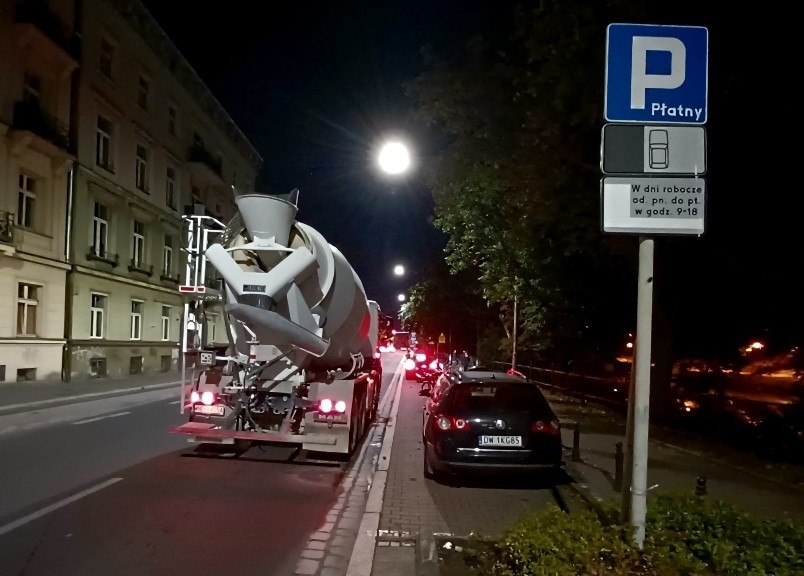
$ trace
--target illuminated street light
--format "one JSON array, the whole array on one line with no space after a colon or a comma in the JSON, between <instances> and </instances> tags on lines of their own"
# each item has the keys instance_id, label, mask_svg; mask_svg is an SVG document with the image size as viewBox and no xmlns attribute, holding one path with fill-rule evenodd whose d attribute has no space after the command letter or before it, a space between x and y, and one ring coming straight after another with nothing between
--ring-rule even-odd
<instances>
[{"instance_id":1,"label":"illuminated street light","mask_svg":"<svg viewBox=\"0 0 804 576\"><path fill-rule=\"evenodd\" d=\"M399 294L397 298L399 302L404 302L406 298L404 294Z\"/></svg>"},{"instance_id":2,"label":"illuminated street light","mask_svg":"<svg viewBox=\"0 0 804 576\"><path fill-rule=\"evenodd\" d=\"M396 276L402 276L405 274L405 270L404 266L400 265L396 265L393 271Z\"/></svg>"},{"instance_id":3,"label":"illuminated street light","mask_svg":"<svg viewBox=\"0 0 804 576\"><path fill-rule=\"evenodd\" d=\"M384 144L379 154L378 161L380 168L385 172L389 174L402 174L410 165L410 156L407 147L400 142L395 141Z\"/></svg>"}]
</instances>

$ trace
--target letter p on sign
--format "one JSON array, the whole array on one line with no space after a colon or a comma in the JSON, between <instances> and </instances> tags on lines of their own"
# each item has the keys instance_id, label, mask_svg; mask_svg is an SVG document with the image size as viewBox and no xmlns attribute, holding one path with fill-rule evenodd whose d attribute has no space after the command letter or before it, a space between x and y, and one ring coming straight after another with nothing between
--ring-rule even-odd
<instances>
[{"instance_id":1,"label":"letter p on sign","mask_svg":"<svg viewBox=\"0 0 804 576\"><path fill-rule=\"evenodd\" d=\"M656 37L634 36L632 45L631 92L631 97L630 101L632 109L645 109L645 91L650 88L673 89L680 87L685 82L686 58L686 49L684 43L674 37ZM648 74L647 69L647 54L651 51L669 52L670 58L670 70L668 74Z\"/></svg>"}]
</instances>

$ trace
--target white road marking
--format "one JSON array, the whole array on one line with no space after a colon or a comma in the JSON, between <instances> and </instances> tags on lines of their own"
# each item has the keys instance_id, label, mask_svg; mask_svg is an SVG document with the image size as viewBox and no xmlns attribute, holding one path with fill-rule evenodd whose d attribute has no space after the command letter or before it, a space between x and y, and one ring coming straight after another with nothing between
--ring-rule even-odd
<instances>
[{"instance_id":1,"label":"white road marking","mask_svg":"<svg viewBox=\"0 0 804 576\"><path fill-rule=\"evenodd\" d=\"M171 405L176 405L181 403L181 400L178 400L174 401L168 403Z\"/></svg>"},{"instance_id":2,"label":"white road marking","mask_svg":"<svg viewBox=\"0 0 804 576\"><path fill-rule=\"evenodd\" d=\"M123 478L112 478L108 480L48 506L12 522L0 527L0 536L12 531L32 521L42 517L56 510L101 490L118 482L123 480Z\"/></svg>"},{"instance_id":3,"label":"white road marking","mask_svg":"<svg viewBox=\"0 0 804 576\"><path fill-rule=\"evenodd\" d=\"M90 423L110 418L114 418L130 414L130 412L122 412L93 418L76 421L71 423L74 425L78 425Z\"/></svg>"}]
</instances>

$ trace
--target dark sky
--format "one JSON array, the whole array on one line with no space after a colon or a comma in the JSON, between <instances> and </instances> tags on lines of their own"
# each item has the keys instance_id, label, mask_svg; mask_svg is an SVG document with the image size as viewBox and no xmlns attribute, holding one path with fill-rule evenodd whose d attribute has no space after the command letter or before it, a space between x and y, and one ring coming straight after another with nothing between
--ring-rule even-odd
<instances>
[{"instance_id":1,"label":"dark sky","mask_svg":"<svg viewBox=\"0 0 804 576\"><path fill-rule=\"evenodd\" d=\"M421 65L420 48L427 43L460 45L467 36L481 28L484 21L507 11L513 3L458 0L357 1L258 2L241 0L192 2L192 18L188 18L188 2L147 1L143 2L264 158L259 191L281 193L300 188L298 220L313 226L344 253L363 281L370 299L378 300L384 312L394 315L399 306L395 295L404 291L427 262L442 257L444 238L427 224L431 216L431 199L421 175L414 172L404 180L392 181L378 173L373 155L376 145L390 134L407 138L420 162L428 155L426 135L413 123L402 83L415 77ZM404 281L391 275L391 268L399 260L414 273Z\"/></svg>"},{"instance_id":2,"label":"dark sky","mask_svg":"<svg viewBox=\"0 0 804 576\"><path fill-rule=\"evenodd\" d=\"M348 0L277 2L236 0L183 2L160 0L144 0L145 4L265 159L258 190L277 194L300 188L298 220L313 226L344 253L362 279L369 297L379 301L384 311L393 316L399 308L395 297L418 278L399 280L390 271L398 260L414 270L443 257L444 238L429 225L433 201L421 174L414 170L406 180L393 182L378 175L373 155L377 144L389 134L408 137L421 164L427 163L432 139L411 117L412 104L404 95L403 84L420 72L422 45L459 50L471 34L508 19L514 0ZM797 191L797 144L786 145L799 105L789 75L795 60L783 49L786 25L778 0L765 3L763 10L721 9L721 3L679 0L655 5L668 13L655 23L703 25L710 28L707 231L703 238L683 238L657 245L657 256L673 266L665 289L676 290L689 320L684 340L708 342L711 332L699 328L716 324L737 339L778 328L793 336L802 334L801 276L804 193ZM590 184L590 193L598 194L596 182Z\"/></svg>"}]
</instances>

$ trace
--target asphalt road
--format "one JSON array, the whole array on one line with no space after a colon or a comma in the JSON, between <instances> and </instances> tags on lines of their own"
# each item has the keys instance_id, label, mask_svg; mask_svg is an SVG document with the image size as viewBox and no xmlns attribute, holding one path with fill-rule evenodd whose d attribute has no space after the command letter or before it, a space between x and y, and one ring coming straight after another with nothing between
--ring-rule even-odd
<instances>
[{"instance_id":1,"label":"asphalt road","mask_svg":"<svg viewBox=\"0 0 804 576\"><path fill-rule=\"evenodd\" d=\"M15 415L20 424L17 430L0 434L0 572L5 576L181 575L185 574L268 575L284 576L292 572L309 535L322 523L337 497L345 465L287 462L291 448L253 448L238 459L202 456L183 437L165 432L170 426L184 421L176 406L175 389L37 411L27 417ZM383 394L398 363L397 357L385 366Z\"/></svg>"}]
</instances>

